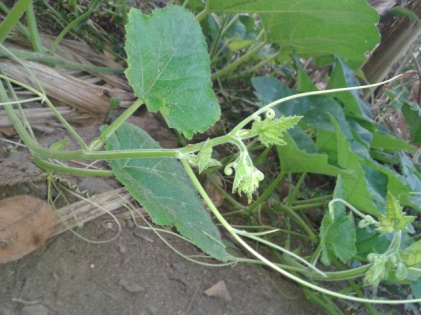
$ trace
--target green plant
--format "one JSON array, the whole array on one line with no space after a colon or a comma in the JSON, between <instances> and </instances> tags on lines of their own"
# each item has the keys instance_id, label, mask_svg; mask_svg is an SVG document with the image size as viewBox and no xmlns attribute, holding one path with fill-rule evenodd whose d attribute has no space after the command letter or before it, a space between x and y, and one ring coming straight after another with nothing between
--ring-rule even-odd
<instances>
[{"instance_id":1,"label":"green plant","mask_svg":"<svg viewBox=\"0 0 421 315\"><path fill-rule=\"evenodd\" d=\"M54 171L85 175L114 175L149 212L154 223L172 226L209 255L223 261L258 261L235 257L227 253L218 231L201 203L198 191L215 217L234 238L260 260L286 276L314 290L334 296L361 302L393 304L397 301L365 299L356 284L358 297L328 291L313 281L323 280L345 280L365 276L365 285L376 286L384 279L403 282L419 278L419 243L408 237L414 218L402 212L401 204L419 211L419 197L414 193L421 182L420 170L401 150L413 150L412 146L390 134L373 122L366 104L358 95L359 87L349 66L340 57L325 57L333 53L342 56L354 69L361 64L365 50L371 48L378 38L374 25L375 15L362 0L354 8L341 7L344 12L356 12L355 16L362 15L361 30L370 34L370 42L354 48L359 39L351 44L326 46L326 41L334 37L333 31L314 44L306 42L304 27L288 42L294 28L276 33L280 25L271 23L284 15L301 17L309 7L333 19L328 10L338 9L337 1L315 8L313 2L306 1L296 16L290 1L263 1L258 4L215 0L193 7L201 11L197 17L183 8L172 6L154 12L149 16L133 9L129 14L126 49L128 60L126 75L139 100L109 126L102 127L100 137L87 145L60 115L42 91L42 87L33 88L1 75L9 92L13 97L12 83L23 86L37 95L54 113L80 145L80 150L66 151L68 141L64 139L46 149L39 146L24 116L19 113L21 102L15 99L10 100L4 89L0 88L0 97L11 121L38 164L49 172ZM218 67L221 59L238 58L212 75L215 80L245 64L246 60L256 58L257 65L285 59L292 51L291 45L300 56L315 56L322 62L331 62L333 67L326 91L316 91L296 57L293 63L297 74L297 91L284 86L272 77L253 77L252 82L258 96L264 106L241 121L224 135L178 149L163 149L144 131L127 123L127 119L144 103L151 112L160 112L169 125L189 139L213 126L220 116L220 108L212 89L210 67ZM263 209L288 215L305 233L296 233L318 247L310 257L302 258L291 246L289 233L283 247L270 240L276 229L251 232L234 228L214 205L191 167L197 167L200 173L211 172L213 168L222 168L227 176L234 175L232 190L247 196L247 205L242 205L231 199L241 214L250 218ZM337 178L333 195L298 200L305 179L311 172ZM259 196L256 192L266 176L255 166L272 151L278 156L280 172ZM111 172L72 168L55 163L52 159L65 160L73 159L110 160ZM298 182L284 201L270 199L282 178L299 173ZM312 207L328 208L318 232L299 211ZM254 250L243 237L273 249L282 262L275 263ZM211 41L211 60L208 54L205 39L197 19L209 23L224 22L206 38ZM225 160L217 160L213 149L220 145L234 146L236 153ZM332 272L319 270L319 260L324 264L347 268L346 262L353 261L358 267ZM241 12L260 13L262 24L250 26L250 14L241 19ZM231 27L242 27L247 30L240 39L228 36ZM356 228L353 214L346 214L344 204L360 219ZM257 56L268 45L277 51ZM254 160L252 152L263 147L262 155ZM398 164L403 171L399 173L388 165ZM344 27L343 32L356 33L355 28ZM311 37L318 37L320 33L315 27L312 31ZM326 18L324 24L330 31L332 26ZM415 299L400 302L420 302ZM210 15L210 11L223 15ZM262 12L264 6L270 13ZM251 70L244 67L244 74Z\"/></svg>"}]
</instances>

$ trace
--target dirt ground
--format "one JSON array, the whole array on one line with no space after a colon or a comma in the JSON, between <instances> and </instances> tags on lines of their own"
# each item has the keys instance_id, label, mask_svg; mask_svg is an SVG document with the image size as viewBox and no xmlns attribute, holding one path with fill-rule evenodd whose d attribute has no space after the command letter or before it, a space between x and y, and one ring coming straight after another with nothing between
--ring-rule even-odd
<instances>
[{"instance_id":1,"label":"dirt ground","mask_svg":"<svg viewBox=\"0 0 421 315\"><path fill-rule=\"evenodd\" d=\"M115 241L102 245L91 244L78 238L74 234L67 232L50 240L42 248L20 260L0 266L0 314L35 314L39 315L56 314L298 314L317 314L314 305L309 304L295 285L263 269L248 265L239 264L233 267L204 267L185 260L173 252L156 237L152 232L142 231L126 227ZM106 237L109 232L104 232L101 218L83 227L91 238ZM225 282L229 295L225 294L221 297L208 297L203 292L221 280ZM180 241L172 239L172 243L183 251L187 245Z\"/></svg>"},{"instance_id":2,"label":"dirt ground","mask_svg":"<svg viewBox=\"0 0 421 315\"><path fill-rule=\"evenodd\" d=\"M316 306L307 301L298 287L275 273L257 266L242 264L225 267L208 267L199 265L182 258L173 251L152 232L133 226L131 219L119 219L123 229L115 240L102 244L94 244L81 239L69 231L51 238L39 249L17 261L0 265L0 315L95 314L294 314L322 314ZM78 231L90 240L107 240L113 238L116 228L115 222L106 227L110 222L109 217L103 216L84 225ZM12 186L0 186L0 199L19 194L28 194L45 199L45 184L41 181L16 184ZM14 178L35 178L38 170L27 157L19 158L15 155L3 157L0 167L12 159L19 167L8 166L9 171L13 171ZM160 141L170 140L169 134L149 115L133 118L132 122L144 127ZM116 182L99 178L86 185L96 193L118 186ZM199 254L194 247L175 237L165 237L182 253ZM218 297L208 296L203 292L223 280L227 288ZM77 129L78 133L88 141L98 133L96 124ZM45 146L65 136L59 129L53 133L40 136L40 142ZM0 147L7 144L0 140Z\"/></svg>"}]
</instances>

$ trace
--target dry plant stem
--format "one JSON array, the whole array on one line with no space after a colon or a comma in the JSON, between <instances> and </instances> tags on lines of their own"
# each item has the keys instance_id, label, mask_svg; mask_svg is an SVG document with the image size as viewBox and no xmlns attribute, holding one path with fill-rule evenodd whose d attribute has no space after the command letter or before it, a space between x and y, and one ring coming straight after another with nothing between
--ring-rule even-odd
<instances>
[{"instance_id":1,"label":"dry plant stem","mask_svg":"<svg viewBox=\"0 0 421 315\"><path fill-rule=\"evenodd\" d=\"M7 48L7 52L3 47L0 47L0 57L10 57L10 54L14 55L17 58L34 61L36 61L55 67L60 67L68 69L79 70L98 73L111 74L122 74L124 71L124 69L96 66L92 66L84 65L63 60L58 57L52 56L45 54L36 53L28 51Z\"/></svg>"},{"instance_id":2,"label":"dry plant stem","mask_svg":"<svg viewBox=\"0 0 421 315\"><path fill-rule=\"evenodd\" d=\"M105 214L104 209L109 212L110 212L122 207L122 205L130 201L132 198L125 188L122 188L111 191L89 198L92 203L83 200L56 210L58 216L61 220L58 221L50 237L60 234L83 223L85 223L98 217ZM99 204L101 208L97 206Z\"/></svg>"},{"instance_id":3,"label":"dry plant stem","mask_svg":"<svg viewBox=\"0 0 421 315\"><path fill-rule=\"evenodd\" d=\"M394 63L407 51L410 46L418 37L421 33L421 23L416 20L412 20L407 16L396 21L393 28L388 36L384 38L363 66L362 69L368 82L377 82L383 79L389 72ZM410 8L417 16L421 16L421 1L417 0L412 2ZM364 94L364 98L368 98L370 96L367 90Z\"/></svg>"},{"instance_id":4,"label":"dry plant stem","mask_svg":"<svg viewBox=\"0 0 421 315\"><path fill-rule=\"evenodd\" d=\"M54 113L53 113L46 108L27 108L23 109L23 113L27 118L29 123L44 123L53 120L55 117ZM11 126L11 123L3 112L0 112L0 127L7 127ZM57 110L64 116L75 112L73 109L62 108ZM33 100L40 100L37 98ZM25 101L30 101L29 99Z\"/></svg>"}]
</instances>

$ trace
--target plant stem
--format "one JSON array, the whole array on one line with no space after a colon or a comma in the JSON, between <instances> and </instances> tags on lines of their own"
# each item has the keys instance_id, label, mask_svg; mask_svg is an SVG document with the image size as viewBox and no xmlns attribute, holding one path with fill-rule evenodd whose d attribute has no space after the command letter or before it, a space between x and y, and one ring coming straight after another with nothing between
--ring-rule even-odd
<instances>
[{"instance_id":1,"label":"plant stem","mask_svg":"<svg viewBox=\"0 0 421 315\"><path fill-rule=\"evenodd\" d=\"M76 25L81 21L89 17L100 4L101 4L102 0L96 0L90 4L90 7L88 11L78 17L66 26L64 30L59 34L54 42L50 48L49 54L54 55L55 51L57 48L60 42L69 31ZM74 11L77 12L77 10Z\"/></svg>"},{"instance_id":2,"label":"plant stem","mask_svg":"<svg viewBox=\"0 0 421 315\"><path fill-rule=\"evenodd\" d=\"M255 209L263 203L272 193L276 188L281 180L283 179L284 175L285 174L281 171L278 175L272 182L269 186L257 200L247 207L245 211L249 215L251 215L254 210Z\"/></svg>"},{"instance_id":3,"label":"plant stem","mask_svg":"<svg viewBox=\"0 0 421 315\"><path fill-rule=\"evenodd\" d=\"M11 82L20 85L42 98L42 99L56 116L58 119L74 138L84 150L87 150L87 146L81 138L64 118L51 102L47 99L45 95L33 88L24 84L13 79L8 78L0 74L0 78L6 79L9 86ZM5 109L9 119L16 130L17 126L21 130L22 134L18 132L19 134L28 146L29 149L31 143L34 150L35 146L39 146L36 143L34 146L34 137L31 137L26 130L17 116L13 109L13 106L7 105ZM8 101L7 95L1 101ZM22 119L26 120L26 118L22 113ZM30 131L32 132L30 128L29 124L26 124ZM10 90L13 91L13 90L10 85Z\"/></svg>"},{"instance_id":4,"label":"plant stem","mask_svg":"<svg viewBox=\"0 0 421 315\"><path fill-rule=\"evenodd\" d=\"M128 23L128 13L127 15L128 9L126 0L119 0L118 2L119 6L119 10L122 16L122 20L124 26L125 25Z\"/></svg>"},{"instance_id":5,"label":"plant stem","mask_svg":"<svg viewBox=\"0 0 421 315\"><path fill-rule=\"evenodd\" d=\"M295 201L297 195L302 185L307 174L307 172L303 172L300 177L292 192L288 197L287 203L285 204L290 207Z\"/></svg>"},{"instance_id":6,"label":"plant stem","mask_svg":"<svg viewBox=\"0 0 421 315\"><path fill-rule=\"evenodd\" d=\"M279 211L280 212L282 211L287 213L298 225L300 225L313 241L317 241L318 237L317 236L313 231L303 220L299 215L287 206L281 203L275 203L273 206L275 210Z\"/></svg>"},{"instance_id":7,"label":"plant stem","mask_svg":"<svg viewBox=\"0 0 421 315\"><path fill-rule=\"evenodd\" d=\"M238 234L254 240L260 243L262 243L269 247L276 249L281 252L285 255L287 255L292 258L298 263L301 262L301 266L303 267L303 265L320 275L320 276L325 277L324 273L323 273L316 268L310 264L305 260L299 256L294 253L274 244L259 237L253 235L249 233L241 231L237 231Z\"/></svg>"},{"instance_id":8,"label":"plant stem","mask_svg":"<svg viewBox=\"0 0 421 315\"><path fill-rule=\"evenodd\" d=\"M364 297L364 293L361 291L360 286L357 285L353 279L348 279L347 281L350 286L355 293L360 297ZM374 308L371 304L367 303L364 303L365 308L370 312L370 314L380 315L380 313L374 309ZM344 268L342 266L338 261L334 260L333 263L338 269L343 271Z\"/></svg>"},{"instance_id":9,"label":"plant stem","mask_svg":"<svg viewBox=\"0 0 421 315\"><path fill-rule=\"evenodd\" d=\"M82 176L114 176L113 172L112 171L104 170L97 170L77 168L59 165L58 164L50 163L42 159L37 157L33 157L34 160L36 164L44 170L53 171L69 174L72 174Z\"/></svg>"},{"instance_id":10,"label":"plant stem","mask_svg":"<svg viewBox=\"0 0 421 315\"><path fill-rule=\"evenodd\" d=\"M325 195L327 196L322 196L309 199L303 200L297 200L294 202L294 206L302 205L311 204L319 202L331 200L333 196L334 195Z\"/></svg>"},{"instance_id":11,"label":"plant stem","mask_svg":"<svg viewBox=\"0 0 421 315\"><path fill-rule=\"evenodd\" d=\"M219 42L225 28L225 26L228 20L228 14L224 14L222 18L222 22L220 26L217 34L213 41L211 49L209 53L209 57L211 61L213 61Z\"/></svg>"},{"instance_id":12,"label":"plant stem","mask_svg":"<svg viewBox=\"0 0 421 315\"><path fill-rule=\"evenodd\" d=\"M33 5L32 1L28 6L26 12L27 19L29 32L29 35L32 46L35 52L41 53L45 50L41 42L38 31L36 19Z\"/></svg>"},{"instance_id":13,"label":"plant stem","mask_svg":"<svg viewBox=\"0 0 421 315\"><path fill-rule=\"evenodd\" d=\"M209 5L209 1L206 1L205 6L205 8L195 17L198 22L201 22L210 12Z\"/></svg>"},{"instance_id":14,"label":"plant stem","mask_svg":"<svg viewBox=\"0 0 421 315\"><path fill-rule=\"evenodd\" d=\"M234 62L230 64L224 68L215 73L211 75L211 80L215 80L229 73L234 71L237 67L249 59L266 45L264 42L258 44L241 57Z\"/></svg>"},{"instance_id":15,"label":"plant stem","mask_svg":"<svg viewBox=\"0 0 421 315\"><path fill-rule=\"evenodd\" d=\"M100 150L98 149L102 148L109 138L137 109L144 103L142 99L139 99L133 104L121 115L109 126L107 128L104 132L102 132L100 136L91 143L90 148L91 151Z\"/></svg>"},{"instance_id":16,"label":"plant stem","mask_svg":"<svg viewBox=\"0 0 421 315\"><path fill-rule=\"evenodd\" d=\"M295 211L303 210L312 208L316 208L329 205L328 204L328 201L326 201L324 202L315 203L309 204L311 203L307 204L300 205L290 206L291 209Z\"/></svg>"},{"instance_id":17,"label":"plant stem","mask_svg":"<svg viewBox=\"0 0 421 315\"><path fill-rule=\"evenodd\" d=\"M278 52L271 55L267 58L263 60L254 66L248 69L237 74L233 75L227 77L227 80L232 80L240 78L248 74L253 73L260 69L260 68L276 58L280 55L280 52Z\"/></svg>"},{"instance_id":18,"label":"plant stem","mask_svg":"<svg viewBox=\"0 0 421 315\"><path fill-rule=\"evenodd\" d=\"M413 303L421 303L421 299L410 299L397 301L385 300L377 300L360 298L341 294L331 290L325 289L302 279L291 273L281 268L257 252L240 237L237 233L238 231L233 228L224 218L212 202L195 175L189 164L186 160L181 160L182 163L189 177L200 194L216 218L229 233L248 251L266 265L292 280L300 284L317 291L335 297L358 302L363 302L381 304ZM358 275L363 274L371 265L367 265L362 267L347 271L347 275L354 277L351 273L354 272L359 271ZM320 274L314 273L313 279L329 280L329 274L325 273L328 277L326 278Z\"/></svg>"},{"instance_id":19,"label":"plant stem","mask_svg":"<svg viewBox=\"0 0 421 315\"><path fill-rule=\"evenodd\" d=\"M91 160L125 158L149 158L153 157L168 158L177 158L179 155L179 150L175 149L138 150L129 150L113 151L89 152L82 150L64 151L58 150L54 150L42 147L37 144L36 140L32 138L20 121L13 109L11 105L3 105L10 121L21 138L26 145L33 156L41 159L46 158L53 158L62 160L85 159ZM0 100L7 100L7 96L2 85L0 85Z\"/></svg>"},{"instance_id":20,"label":"plant stem","mask_svg":"<svg viewBox=\"0 0 421 315\"><path fill-rule=\"evenodd\" d=\"M223 195L226 200L227 201L235 207L240 209L245 209L245 207L240 203L236 201L233 197L228 194L226 190L221 187L214 179L210 171L206 171L206 176L207 180L209 180L212 185L219 193ZM243 214L243 210L239 211Z\"/></svg>"},{"instance_id":21,"label":"plant stem","mask_svg":"<svg viewBox=\"0 0 421 315\"><path fill-rule=\"evenodd\" d=\"M275 101L261 108L248 117L242 121L234 128L230 132L230 134L236 134L242 129L250 122L263 113L267 111L271 108L282 103L298 98L316 95L321 95L347 91L358 90L368 88L376 87L395 80L403 76L401 74L390 79L377 83L367 85L363 86L353 87L340 88L328 90L320 90L297 94L291 95Z\"/></svg>"},{"instance_id":22,"label":"plant stem","mask_svg":"<svg viewBox=\"0 0 421 315\"><path fill-rule=\"evenodd\" d=\"M254 166L258 167L261 164L268 159L267 158L267 157L272 148L272 146L268 147L264 147L264 151L254 160ZM248 151L251 152L253 151L249 149Z\"/></svg>"},{"instance_id":23,"label":"plant stem","mask_svg":"<svg viewBox=\"0 0 421 315\"><path fill-rule=\"evenodd\" d=\"M0 44L2 44L9 34L10 32L17 23L21 17L25 12L32 1L33 0L19 0L12 9L9 14L5 17L3 21L0 25Z\"/></svg>"},{"instance_id":24,"label":"plant stem","mask_svg":"<svg viewBox=\"0 0 421 315\"><path fill-rule=\"evenodd\" d=\"M19 30L25 37L29 39L29 32L25 26L19 21L15 24L17 26ZM7 16L10 12L10 10L5 6L3 2L0 2L0 9L4 14L4 16Z\"/></svg>"}]
</instances>

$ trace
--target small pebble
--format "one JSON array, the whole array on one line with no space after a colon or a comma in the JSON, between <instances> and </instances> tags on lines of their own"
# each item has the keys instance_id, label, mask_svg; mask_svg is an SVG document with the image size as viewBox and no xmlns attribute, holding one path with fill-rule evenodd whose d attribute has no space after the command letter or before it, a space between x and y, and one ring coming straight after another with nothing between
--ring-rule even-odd
<instances>
[{"instance_id":1,"label":"small pebble","mask_svg":"<svg viewBox=\"0 0 421 315\"><path fill-rule=\"evenodd\" d=\"M128 280L120 280L119 283L120 287L121 286L127 291L131 293L135 293L145 291L145 288L142 286L136 283L132 282Z\"/></svg>"},{"instance_id":2,"label":"small pebble","mask_svg":"<svg viewBox=\"0 0 421 315\"><path fill-rule=\"evenodd\" d=\"M52 313L45 305L41 304L38 304L34 305L26 305L22 308L21 313L23 315L35 315L33 314L40 315L51 315Z\"/></svg>"},{"instance_id":3,"label":"small pebble","mask_svg":"<svg viewBox=\"0 0 421 315\"><path fill-rule=\"evenodd\" d=\"M117 245L118 249L120 253L121 254L125 254L127 250L127 247L120 243L120 244Z\"/></svg>"}]
</instances>

